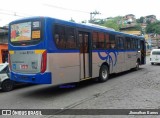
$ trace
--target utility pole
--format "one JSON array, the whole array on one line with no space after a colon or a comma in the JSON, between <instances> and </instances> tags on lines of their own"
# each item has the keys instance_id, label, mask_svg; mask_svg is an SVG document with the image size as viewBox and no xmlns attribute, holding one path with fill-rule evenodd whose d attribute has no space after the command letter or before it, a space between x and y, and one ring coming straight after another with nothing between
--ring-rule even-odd
<instances>
[{"instance_id":1,"label":"utility pole","mask_svg":"<svg viewBox=\"0 0 160 118\"><path fill-rule=\"evenodd\" d=\"M96 11L92 12L90 14L90 21L88 22L93 23L93 18L94 20L95 15L100 14L102 14L100 12Z\"/></svg>"}]
</instances>

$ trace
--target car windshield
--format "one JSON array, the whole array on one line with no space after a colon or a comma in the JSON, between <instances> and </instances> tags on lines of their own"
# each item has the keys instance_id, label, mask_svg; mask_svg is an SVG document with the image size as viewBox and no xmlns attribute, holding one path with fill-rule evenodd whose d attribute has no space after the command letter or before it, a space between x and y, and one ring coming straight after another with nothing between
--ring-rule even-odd
<instances>
[{"instance_id":1,"label":"car windshield","mask_svg":"<svg viewBox=\"0 0 160 118\"><path fill-rule=\"evenodd\" d=\"M160 55L160 51L154 51L153 50L152 55Z\"/></svg>"},{"instance_id":2,"label":"car windshield","mask_svg":"<svg viewBox=\"0 0 160 118\"><path fill-rule=\"evenodd\" d=\"M1 71L4 65L0 65L0 71Z\"/></svg>"}]
</instances>

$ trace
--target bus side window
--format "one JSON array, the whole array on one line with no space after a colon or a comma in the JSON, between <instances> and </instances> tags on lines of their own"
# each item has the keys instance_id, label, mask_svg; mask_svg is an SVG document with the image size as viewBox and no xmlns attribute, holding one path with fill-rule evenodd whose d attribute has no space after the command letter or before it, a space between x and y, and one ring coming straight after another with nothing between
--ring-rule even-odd
<instances>
[{"instance_id":1,"label":"bus side window","mask_svg":"<svg viewBox=\"0 0 160 118\"><path fill-rule=\"evenodd\" d=\"M110 47L111 49L115 49L116 47L115 36L114 35L110 35L109 39L110 43Z\"/></svg>"},{"instance_id":2,"label":"bus side window","mask_svg":"<svg viewBox=\"0 0 160 118\"><path fill-rule=\"evenodd\" d=\"M92 36L93 38L93 46L92 44L93 49L95 49L99 46L97 44L98 38L98 33L97 32L93 32Z\"/></svg>"},{"instance_id":3,"label":"bus side window","mask_svg":"<svg viewBox=\"0 0 160 118\"><path fill-rule=\"evenodd\" d=\"M100 49L104 49L105 38L104 35L105 37L104 33L99 32L98 35L98 48Z\"/></svg>"},{"instance_id":4,"label":"bus side window","mask_svg":"<svg viewBox=\"0 0 160 118\"><path fill-rule=\"evenodd\" d=\"M65 48L65 39L64 41L65 37L65 27L64 26L56 25L55 24L55 28L53 29L55 29L54 36L54 41L57 47L60 48Z\"/></svg>"},{"instance_id":5,"label":"bus side window","mask_svg":"<svg viewBox=\"0 0 160 118\"><path fill-rule=\"evenodd\" d=\"M60 39L59 44L59 48L65 48L66 42L65 44L64 36L61 36Z\"/></svg>"},{"instance_id":6,"label":"bus side window","mask_svg":"<svg viewBox=\"0 0 160 118\"><path fill-rule=\"evenodd\" d=\"M131 42L129 37L126 37L125 40L125 45L126 49L131 49Z\"/></svg>"},{"instance_id":7,"label":"bus side window","mask_svg":"<svg viewBox=\"0 0 160 118\"><path fill-rule=\"evenodd\" d=\"M76 48L76 43L75 30L74 28L66 27L66 38L67 36L66 44L66 48L67 48L71 49Z\"/></svg>"},{"instance_id":8,"label":"bus side window","mask_svg":"<svg viewBox=\"0 0 160 118\"><path fill-rule=\"evenodd\" d=\"M59 35L57 34L55 34L55 41L56 45L59 45L60 40L59 39Z\"/></svg>"},{"instance_id":9,"label":"bus side window","mask_svg":"<svg viewBox=\"0 0 160 118\"><path fill-rule=\"evenodd\" d=\"M121 37L116 37L116 45L117 49L124 49L124 47L123 38Z\"/></svg>"},{"instance_id":10,"label":"bus side window","mask_svg":"<svg viewBox=\"0 0 160 118\"><path fill-rule=\"evenodd\" d=\"M140 49L141 48L140 43L140 39L138 39L138 49Z\"/></svg>"},{"instance_id":11,"label":"bus side window","mask_svg":"<svg viewBox=\"0 0 160 118\"><path fill-rule=\"evenodd\" d=\"M109 34L107 34L105 35L106 43L106 48L109 49L110 47L109 38Z\"/></svg>"}]
</instances>

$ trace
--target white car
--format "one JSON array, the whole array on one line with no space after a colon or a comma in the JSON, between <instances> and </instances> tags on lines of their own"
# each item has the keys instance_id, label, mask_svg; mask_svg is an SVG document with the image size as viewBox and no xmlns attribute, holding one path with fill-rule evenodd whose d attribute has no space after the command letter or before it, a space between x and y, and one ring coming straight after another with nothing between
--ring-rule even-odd
<instances>
[{"instance_id":1,"label":"white car","mask_svg":"<svg viewBox=\"0 0 160 118\"><path fill-rule=\"evenodd\" d=\"M10 79L9 66L8 68L9 64L7 63L4 63L0 64L0 87L3 91L7 92L12 90L14 86L15 82L11 80Z\"/></svg>"},{"instance_id":2,"label":"white car","mask_svg":"<svg viewBox=\"0 0 160 118\"><path fill-rule=\"evenodd\" d=\"M160 49L153 49L150 54L150 61L151 65L153 65L159 63L160 63Z\"/></svg>"}]
</instances>

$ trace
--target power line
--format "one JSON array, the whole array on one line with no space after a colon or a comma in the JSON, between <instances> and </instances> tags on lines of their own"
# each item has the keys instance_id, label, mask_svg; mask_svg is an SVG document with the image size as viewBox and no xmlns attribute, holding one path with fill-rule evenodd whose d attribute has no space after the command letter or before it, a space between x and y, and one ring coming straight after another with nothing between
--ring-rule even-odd
<instances>
[{"instance_id":1,"label":"power line","mask_svg":"<svg viewBox=\"0 0 160 118\"><path fill-rule=\"evenodd\" d=\"M67 10L75 12L87 13L88 14L91 12L89 12L78 10L66 8L53 5L47 4L42 4L45 6L50 7L54 8L52 7L59 9Z\"/></svg>"},{"instance_id":2,"label":"power line","mask_svg":"<svg viewBox=\"0 0 160 118\"><path fill-rule=\"evenodd\" d=\"M34 16L29 14L19 12L13 11L2 9L0 9L1 11L5 11L4 12L0 12L0 14L10 15L14 16L23 17L30 16Z\"/></svg>"},{"instance_id":3,"label":"power line","mask_svg":"<svg viewBox=\"0 0 160 118\"><path fill-rule=\"evenodd\" d=\"M21 17L25 17L26 16L17 15L19 14L13 13L14 14L8 13L0 12L0 14L8 15Z\"/></svg>"}]
</instances>

